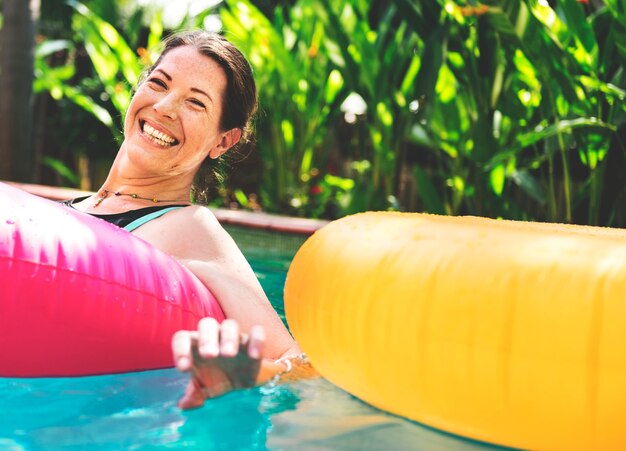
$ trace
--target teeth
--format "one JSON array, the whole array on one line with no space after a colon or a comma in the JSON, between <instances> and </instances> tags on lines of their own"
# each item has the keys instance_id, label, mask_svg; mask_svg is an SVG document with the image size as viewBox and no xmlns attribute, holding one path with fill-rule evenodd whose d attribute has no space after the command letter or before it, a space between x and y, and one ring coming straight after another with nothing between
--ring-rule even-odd
<instances>
[{"instance_id":1,"label":"teeth","mask_svg":"<svg viewBox=\"0 0 626 451\"><path fill-rule=\"evenodd\" d=\"M144 122L143 132L154 142L160 145L165 146L172 145L176 140L172 137L157 130L148 124Z\"/></svg>"}]
</instances>

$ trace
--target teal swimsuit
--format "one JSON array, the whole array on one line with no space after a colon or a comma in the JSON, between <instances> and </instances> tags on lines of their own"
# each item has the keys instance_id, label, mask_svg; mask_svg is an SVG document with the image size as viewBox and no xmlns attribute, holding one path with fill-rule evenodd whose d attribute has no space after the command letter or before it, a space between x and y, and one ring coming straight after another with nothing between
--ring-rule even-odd
<instances>
[{"instance_id":1,"label":"teal swimsuit","mask_svg":"<svg viewBox=\"0 0 626 451\"><path fill-rule=\"evenodd\" d=\"M132 231L151 220L155 219L170 211L188 206L186 205L173 205L171 206L158 206L148 207L132 210L126 212L114 214L94 214L88 213L92 216L102 219L128 231ZM87 198L87 196L65 201L61 203L73 208L73 202L79 202Z\"/></svg>"}]
</instances>

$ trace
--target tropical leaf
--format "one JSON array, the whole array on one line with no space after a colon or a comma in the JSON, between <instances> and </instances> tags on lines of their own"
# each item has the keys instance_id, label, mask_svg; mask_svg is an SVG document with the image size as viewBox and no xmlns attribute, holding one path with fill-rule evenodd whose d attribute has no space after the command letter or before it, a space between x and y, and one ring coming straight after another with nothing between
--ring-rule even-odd
<instances>
[{"instance_id":1,"label":"tropical leaf","mask_svg":"<svg viewBox=\"0 0 626 451\"><path fill-rule=\"evenodd\" d=\"M544 127L539 128L530 132L524 133L517 136L516 144L514 146L502 151L492 158L484 167L491 169L496 165L514 156L524 149L528 148L548 139L564 133L569 133L578 128L593 128L604 129L614 132L617 130L614 125L604 122L596 118L579 118L570 120L562 120ZM545 155L540 158L545 158Z\"/></svg>"},{"instance_id":2,"label":"tropical leaf","mask_svg":"<svg viewBox=\"0 0 626 451\"><path fill-rule=\"evenodd\" d=\"M414 174L417 182L419 195L426 208L426 212L437 214L445 214L445 206L436 188L425 171L417 165L414 168Z\"/></svg>"},{"instance_id":3,"label":"tropical leaf","mask_svg":"<svg viewBox=\"0 0 626 451\"><path fill-rule=\"evenodd\" d=\"M77 186L80 184L80 180L79 176L75 173L66 165L60 160L49 156L42 156L41 162L44 166L48 166L65 179L66 179L71 186Z\"/></svg>"},{"instance_id":4,"label":"tropical leaf","mask_svg":"<svg viewBox=\"0 0 626 451\"><path fill-rule=\"evenodd\" d=\"M521 187L523 191L533 199L540 205L545 205L547 201L547 196L539 181L528 172L524 170L515 170L510 176L511 180L517 185Z\"/></svg>"}]
</instances>

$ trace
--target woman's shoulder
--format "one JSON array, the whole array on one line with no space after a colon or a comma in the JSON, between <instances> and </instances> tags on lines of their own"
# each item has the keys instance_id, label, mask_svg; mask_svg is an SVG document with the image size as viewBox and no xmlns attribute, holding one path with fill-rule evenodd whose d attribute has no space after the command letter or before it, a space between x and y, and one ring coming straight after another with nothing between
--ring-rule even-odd
<instances>
[{"instance_id":1,"label":"woman's shoulder","mask_svg":"<svg viewBox=\"0 0 626 451\"><path fill-rule=\"evenodd\" d=\"M182 223L178 225L185 225L192 227L210 227L219 226L219 222L210 208L202 205L191 205L184 208L180 208L175 211L176 215L172 215L170 219Z\"/></svg>"},{"instance_id":2,"label":"woman's shoulder","mask_svg":"<svg viewBox=\"0 0 626 451\"><path fill-rule=\"evenodd\" d=\"M171 211L156 220L150 222L137 229L134 234L164 251L173 255L183 258L189 258L195 254L219 253L219 249L225 245L230 245L231 238L221 225L212 211L204 206L193 205Z\"/></svg>"}]
</instances>

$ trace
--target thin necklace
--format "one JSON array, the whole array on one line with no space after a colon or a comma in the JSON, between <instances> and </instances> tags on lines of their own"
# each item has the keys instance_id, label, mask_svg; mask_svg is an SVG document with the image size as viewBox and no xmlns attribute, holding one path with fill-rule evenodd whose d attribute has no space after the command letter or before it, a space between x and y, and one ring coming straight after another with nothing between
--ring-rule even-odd
<instances>
[{"instance_id":1,"label":"thin necklace","mask_svg":"<svg viewBox=\"0 0 626 451\"><path fill-rule=\"evenodd\" d=\"M112 194L116 196L127 196L136 199L146 200L150 201L154 203L171 202L189 202L184 199L169 200L165 199L159 199L156 197L142 197L135 193L125 193L118 191L113 191L102 188L98 193L102 193L93 206L94 208L99 206L102 202Z\"/></svg>"}]
</instances>

